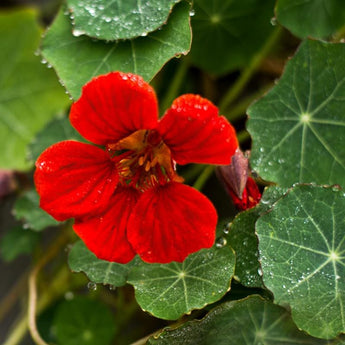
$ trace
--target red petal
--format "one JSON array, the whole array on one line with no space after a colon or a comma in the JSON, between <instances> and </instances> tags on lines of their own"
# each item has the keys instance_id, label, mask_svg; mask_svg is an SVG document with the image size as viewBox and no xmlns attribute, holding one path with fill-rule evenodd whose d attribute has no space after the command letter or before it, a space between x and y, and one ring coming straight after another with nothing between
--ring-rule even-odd
<instances>
[{"instance_id":1,"label":"red petal","mask_svg":"<svg viewBox=\"0 0 345 345\"><path fill-rule=\"evenodd\" d=\"M182 261L190 254L204 248L208 248L213 245L215 238L215 232L217 221L217 214L215 209L211 202L202 194L191 187L175 182L173 182L150 190L144 193L139 200L129 220L128 229L128 239L134 249L141 257L144 261L148 262L167 263L173 261Z\"/></svg>"},{"instance_id":2,"label":"red petal","mask_svg":"<svg viewBox=\"0 0 345 345\"><path fill-rule=\"evenodd\" d=\"M235 152L238 146L235 130L224 117L218 115L218 111L217 107L207 100L197 95L187 94L177 98L159 123L158 129L162 136L164 141L172 152L173 159L179 164L196 163L219 164L225 165L230 164L231 157Z\"/></svg>"},{"instance_id":3,"label":"red petal","mask_svg":"<svg viewBox=\"0 0 345 345\"><path fill-rule=\"evenodd\" d=\"M242 197L240 199L231 188L230 184L225 184L227 192L229 193L232 199L235 206L240 210L244 210L249 209L257 205L259 202L261 198L261 194L257 185L255 181L250 177L248 177L247 181L246 186L243 191Z\"/></svg>"},{"instance_id":4,"label":"red petal","mask_svg":"<svg viewBox=\"0 0 345 345\"><path fill-rule=\"evenodd\" d=\"M113 72L93 79L83 87L82 94L79 100L72 105L70 116L70 120L72 124L79 132L83 136L87 139L96 144L103 145L116 142L123 138L140 129L151 129L156 127L157 123L158 112L156 96L154 90L140 77L136 75L117 72Z\"/></svg>"},{"instance_id":5,"label":"red petal","mask_svg":"<svg viewBox=\"0 0 345 345\"><path fill-rule=\"evenodd\" d=\"M96 211L107 206L110 197L116 188L118 181L118 177L113 164L110 160L108 154L99 148L91 145L72 141L63 141L52 146L47 149L41 154L36 163L36 169L34 177L37 190L41 197L40 206L51 215L58 220L63 220L73 217L79 217Z\"/></svg>"},{"instance_id":6,"label":"red petal","mask_svg":"<svg viewBox=\"0 0 345 345\"><path fill-rule=\"evenodd\" d=\"M94 217L80 219L76 219L74 226L74 230L81 238L89 249L100 259L122 263L126 263L133 259L135 253L128 241L126 235L128 219L131 212L139 197L140 193L134 189L126 187L119 187L116 192L111 198L109 203L110 207L103 213Z\"/></svg>"}]
</instances>

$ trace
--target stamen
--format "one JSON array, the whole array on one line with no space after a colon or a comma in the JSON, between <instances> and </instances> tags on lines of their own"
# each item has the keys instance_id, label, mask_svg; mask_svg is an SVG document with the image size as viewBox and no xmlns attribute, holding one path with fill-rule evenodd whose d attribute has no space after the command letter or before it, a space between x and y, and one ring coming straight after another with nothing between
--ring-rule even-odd
<instances>
[{"instance_id":1,"label":"stamen","mask_svg":"<svg viewBox=\"0 0 345 345\"><path fill-rule=\"evenodd\" d=\"M145 161L145 160L144 156L140 156L138 160L138 162L139 166L143 166L143 165Z\"/></svg>"},{"instance_id":2,"label":"stamen","mask_svg":"<svg viewBox=\"0 0 345 345\"><path fill-rule=\"evenodd\" d=\"M150 161L147 161L145 167L145 171L148 172L151 168L151 166Z\"/></svg>"}]
</instances>

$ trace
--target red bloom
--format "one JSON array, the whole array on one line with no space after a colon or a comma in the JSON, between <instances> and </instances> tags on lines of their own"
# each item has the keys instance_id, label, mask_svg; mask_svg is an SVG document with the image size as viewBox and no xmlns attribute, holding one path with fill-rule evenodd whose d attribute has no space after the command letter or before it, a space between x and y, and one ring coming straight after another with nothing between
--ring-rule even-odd
<instances>
[{"instance_id":1,"label":"red bloom","mask_svg":"<svg viewBox=\"0 0 345 345\"><path fill-rule=\"evenodd\" d=\"M172 261L183 261L187 255L200 249L211 247L214 241L217 215L212 203L198 191L181 183L183 179L176 173L175 163L182 164L190 163L229 164L231 157L228 152L234 153L238 145L234 130L224 117L218 116L218 110L212 103L196 95L188 94L177 98L162 119L158 122L158 107L154 91L140 76L116 72L95 78L84 86L80 99L72 105L70 116L71 123L86 139L105 148L72 141L66 141L55 144L43 152L36 163L35 182L41 198L41 207L58 220L75 217L74 229L90 250L101 259L123 263L129 262L137 253L144 261L166 263Z\"/></svg>"}]
</instances>

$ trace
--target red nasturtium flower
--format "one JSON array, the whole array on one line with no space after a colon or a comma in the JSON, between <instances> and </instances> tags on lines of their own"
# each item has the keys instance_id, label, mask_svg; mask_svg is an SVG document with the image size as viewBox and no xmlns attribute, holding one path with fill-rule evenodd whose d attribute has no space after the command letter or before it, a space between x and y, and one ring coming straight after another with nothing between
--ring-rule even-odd
<instances>
[{"instance_id":1,"label":"red nasturtium flower","mask_svg":"<svg viewBox=\"0 0 345 345\"><path fill-rule=\"evenodd\" d=\"M188 94L177 98L158 122L158 110L155 92L141 77L131 74L114 72L95 78L84 86L80 99L71 106L70 122L80 134L95 145L71 141L60 142L46 149L36 161L35 183L39 194L41 207L58 220L75 217L74 229L90 250L100 259L122 263L129 262L137 253L144 261L164 263L184 260L186 256L202 248L211 247L214 242L217 214L211 202L201 192L181 183L183 179L176 172L175 163L182 164L192 163L229 164L231 159L229 152L235 152L238 144L234 130L224 117L218 115L218 110L211 102L196 95Z\"/></svg>"}]
</instances>

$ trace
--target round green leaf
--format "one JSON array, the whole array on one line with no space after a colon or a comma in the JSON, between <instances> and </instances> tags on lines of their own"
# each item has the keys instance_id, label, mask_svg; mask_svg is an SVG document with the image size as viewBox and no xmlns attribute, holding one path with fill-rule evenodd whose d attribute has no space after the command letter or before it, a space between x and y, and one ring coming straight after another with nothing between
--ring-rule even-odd
<instances>
[{"instance_id":1,"label":"round green leaf","mask_svg":"<svg viewBox=\"0 0 345 345\"><path fill-rule=\"evenodd\" d=\"M17 219L23 221L25 228L29 228L36 231L40 231L50 226L55 226L60 223L52 217L47 213L39 207L39 196L34 189L26 192L21 195L16 201L14 205L13 212Z\"/></svg>"},{"instance_id":2,"label":"round green leaf","mask_svg":"<svg viewBox=\"0 0 345 345\"><path fill-rule=\"evenodd\" d=\"M242 285L249 287L263 287L261 267L258 258L258 241L255 232L255 224L260 215L267 211L277 199L278 199L285 193L287 189L274 186L266 189L259 204L255 207L246 211L239 213L226 229L228 242L234 250L236 254L235 279L239 281Z\"/></svg>"},{"instance_id":3,"label":"round green leaf","mask_svg":"<svg viewBox=\"0 0 345 345\"><path fill-rule=\"evenodd\" d=\"M72 13L73 23L75 27L73 31L75 35L79 35L83 34L105 40L130 39L139 36L146 36L148 33L157 29L166 22L172 8L179 0L152 0L148 1L134 0L114 0L110 1L104 0L67 0L67 3Z\"/></svg>"},{"instance_id":4,"label":"round green leaf","mask_svg":"<svg viewBox=\"0 0 345 345\"><path fill-rule=\"evenodd\" d=\"M345 90L345 67L343 59L345 52L345 44L333 44L308 40L303 43L295 56L288 63L284 73L278 84L265 96L248 109L249 118L248 123L248 128L253 140L251 159L252 168L258 172L262 178L275 182L282 186L290 187L295 182L313 182L319 184L336 184L345 185Z\"/></svg>"},{"instance_id":5,"label":"round green leaf","mask_svg":"<svg viewBox=\"0 0 345 345\"><path fill-rule=\"evenodd\" d=\"M32 142L28 146L28 155L31 160L35 161L44 150L50 146L60 141L67 140L85 141L85 139L72 127L68 118L64 117L58 119L54 119L47 124L36 136Z\"/></svg>"},{"instance_id":6,"label":"round green leaf","mask_svg":"<svg viewBox=\"0 0 345 345\"><path fill-rule=\"evenodd\" d=\"M345 225L345 195L343 191L335 188L318 187L307 185L301 185L294 188L283 198L277 201L272 210L258 219L256 225L259 241L260 259L263 271L264 284L273 292L276 302L280 304L289 304L292 310L292 314L297 326L315 336L323 338L330 338L345 330L345 239L344 231Z\"/></svg>"},{"instance_id":7,"label":"round green leaf","mask_svg":"<svg viewBox=\"0 0 345 345\"><path fill-rule=\"evenodd\" d=\"M95 283L109 284L109 285L117 287L122 286L126 284L128 274L131 269L141 261L137 256L129 264L121 264L98 259L91 251L90 252L82 241L78 241L73 247L69 253L68 262L70 269L75 272L84 272L90 280Z\"/></svg>"},{"instance_id":8,"label":"round green leaf","mask_svg":"<svg viewBox=\"0 0 345 345\"><path fill-rule=\"evenodd\" d=\"M345 22L345 2L341 0L278 0L276 6L276 15L279 22L297 36L301 38L311 37L320 38L325 38L330 36L343 26Z\"/></svg>"},{"instance_id":9,"label":"round green leaf","mask_svg":"<svg viewBox=\"0 0 345 345\"><path fill-rule=\"evenodd\" d=\"M112 344L112 340L116 330L116 326L114 318L110 310L103 304L98 301L88 299L83 297L79 297L71 300L62 302L59 306L53 322L59 344L64 345L108 345Z\"/></svg>"},{"instance_id":10,"label":"round green leaf","mask_svg":"<svg viewBox=\"0 0 345 345\"><path fill-rule=\"evenodd\" d=\"M149 82L168 60L177 55L188 53L191 42L191 31L189 23L189 4L182 2L175 6L173 11L169 17L168 23L158 30L144 37L128 40L110 43L95 40L85 36L76 37L72 35L72 25L67 14L61 10L53 24L47 32L42 44L42 54L56 70L62 82L73 97L77 99L80 95L82 86L95 76L117 70L139 74Z\"/></svg>"},{"instance_id":11,"label":"round green leaf","mask_svg":"<svg viewBox=\"0 0 345 345\"><path fill-rule=\"evenodd\" d=\"M143 263L133 269L129 275L128 282L134 286L136 299L143 310L150 312L154 316L164 319L176 319L182 315L190 312L194 309L199 309L220 299L230 288L230 282L233 275L235 261L235 257L230 247L224 246L220 248L205 249L191 255L181 263L174 262L167 264L149 264Z\"/></svg>"},{"instance_id":12,"label":"round green leaf","mask_svg":"<svg viewBox=\"0 0 345 345\"><path fill-rule=\"evenodd\" d=\"M40 62L40 58L34 54L38 46L41 36L41 30L37 22L37 13L32 10L21 10L17 11L8 11L0 14L0 134L0 145L2 149L0 157L0 168L23 170L30 168L30 164L26 161L26 146L50 118L63 110L68 105L69 101L57 79L55 74Z\"/></svg>"},{"instance_id":13,"label":"round green leaf","mask_svg":"<svg viewBox=\"0 0 345 345\"><path fill-rule=\"evenodd\" d=\"M321 339L317 339L307 335L300 331L293 322L288 312L283 308L263 299L258 296L253 295L242 300L228 302L221 305L213 310L205 317L201 320L188 322L177 328L164 330L159 336L155 335L149 339L148 345L196 345L289 345L287 344L313 345L340 344L338 339L331 343Z\"/></svg>"},{"instance_id":14,"label":"round green leaf","mask_svg":"<svg viewBox=\"0 0 345 345\"><path fill-rule=\"evenodd\" d=\"M246 66L255 52L260 48L270 34L273 29L270 20L273 15L273 9L275 0L244 0L240 1L226 0L195 0L193 3L195 14L192 18L193 40L191 54L191 59L195 65L215 75L219 75L224 74L232 70Z\"/></svg>"}]
</instances>

